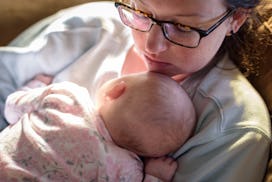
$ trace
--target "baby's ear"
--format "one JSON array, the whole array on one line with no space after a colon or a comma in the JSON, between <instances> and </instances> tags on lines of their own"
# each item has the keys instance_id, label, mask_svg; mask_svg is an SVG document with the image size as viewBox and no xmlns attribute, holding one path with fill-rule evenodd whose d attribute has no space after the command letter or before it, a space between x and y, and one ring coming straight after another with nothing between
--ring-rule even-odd
<instances>
[{"instance_id":1,"label":"baby's ear","mask_svg":"<svg viewBox=\"0 0 272 182\"><path fill-rule=\"evenodd\" d=\"M107 99L109 100L113 100L118 98L119 97L125 92L126 88L126 83L124 81L120 81L120 82L113 86L110 90L105 93L107 94L105 94Z\"/></svg>"}]
</instances>

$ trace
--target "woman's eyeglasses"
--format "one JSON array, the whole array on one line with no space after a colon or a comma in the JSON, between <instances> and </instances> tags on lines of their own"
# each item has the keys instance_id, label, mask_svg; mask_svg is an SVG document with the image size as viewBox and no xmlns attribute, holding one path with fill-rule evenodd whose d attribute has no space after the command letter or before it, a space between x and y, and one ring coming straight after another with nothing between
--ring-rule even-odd
<instances>
[{"instance_id":1,"label":"woman's eyeglasses","mask_svg":"<svg viewBox=\"0 0 272 182\"><path fill-rule=\"evenodd\" d=\"M141 11L135 9L119 2L115 2L115 5L118 10L121 19L123 23L131 28L139 31L146 32L150 31L150 30L154 24L161 26L164 35L166 39L175 44L178 45L189 48L195 48L199 45L201 38L207 36L226 20L229 17L234 13L235 9L231 9L226 12L226 14L207 30L203 30L189 26L178 23L167 21L161 21L154 18L150 15Z\"/></svg>"}]
</instances>

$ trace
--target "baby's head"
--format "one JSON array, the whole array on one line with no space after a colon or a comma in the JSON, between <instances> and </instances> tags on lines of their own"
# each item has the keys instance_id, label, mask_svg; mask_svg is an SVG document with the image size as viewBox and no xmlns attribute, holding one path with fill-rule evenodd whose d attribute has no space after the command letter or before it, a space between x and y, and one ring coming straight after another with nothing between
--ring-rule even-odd
<instances>
[{"instance_id":1,"label":"baby's head","mask_svg":"<svg viewBox=\"0 0 272 182\"><path fill-rule=\"evenodd\" d=\"M97 97L97 107L104 121L107 128L115 143L122 147L134 152L141 156L152 157L157 157L165 155L178 149L189 137L192 133L195 123L195 113L192 102L180 85L170 78L158 73L141 73L139 74L133 74L109 81L102 86L99 91Z\"/></svg>"}]
</instances>

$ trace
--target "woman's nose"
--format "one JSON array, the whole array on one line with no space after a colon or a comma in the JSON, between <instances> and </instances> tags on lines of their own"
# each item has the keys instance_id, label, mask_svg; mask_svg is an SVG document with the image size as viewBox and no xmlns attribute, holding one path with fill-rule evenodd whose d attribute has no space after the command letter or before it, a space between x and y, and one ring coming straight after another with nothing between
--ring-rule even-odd
<instances>
[{"instance_id":1,"label":"woman's nose","mask_svg":"<svg viewBox=\"0 0 272 182\"><path fill-rule=\"evenodd\" d=\"M168 47L168 43L166 39L163 34L161 27L158 25L154 24L149 32L147 32L146 39L145 48L147 52L154 54L165 51Z\"/></svg>"}]
</instances>

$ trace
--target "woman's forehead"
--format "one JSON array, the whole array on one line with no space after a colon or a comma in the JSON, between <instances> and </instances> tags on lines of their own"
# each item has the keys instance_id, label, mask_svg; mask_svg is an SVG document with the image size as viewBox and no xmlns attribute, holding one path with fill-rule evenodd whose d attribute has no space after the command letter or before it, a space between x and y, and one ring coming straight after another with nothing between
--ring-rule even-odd
<instances>
[{"instance_id":1,"label":"woman's forehead","mask_svg":"<svg viewBox=\"0 0 272 182\"><path fill-rule=\"evenodd\" d=\"M143 11L147 11L147 13L151 13L157 16L163 17L164 16L174 16L179 17L177 16L190 17L198 16L202 17L209 16L214 14L217 15L221 13L223 8L223 12L226 7L225 1L223 0L166 0L131 0L131 4L137 8L141 9Z\"/></svg>"}]
</instances>

